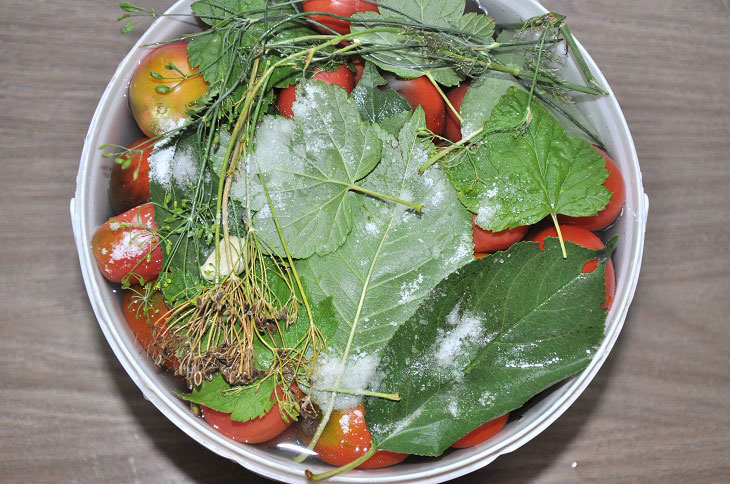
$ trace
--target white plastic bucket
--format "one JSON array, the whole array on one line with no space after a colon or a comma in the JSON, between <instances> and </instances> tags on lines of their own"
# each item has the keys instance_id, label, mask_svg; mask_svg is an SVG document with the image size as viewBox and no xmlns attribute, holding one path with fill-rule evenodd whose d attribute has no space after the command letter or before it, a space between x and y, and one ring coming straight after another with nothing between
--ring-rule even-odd
<instances>
[{"instance_id":1,"label":"white plastic bucket","mask_svg":"<svg viewBox=\"0 0 730 484\"><path fill-rule=\"evenodd\" d=\"M139 133L127 106L127 86L136 66L150 49L142 45L173 38L200 28L192 19L184 17L161 17L153 24L119 65L100 101L88 130L78 172L75 198L71 200L71 217L82 272L91 303L102 330L112 349L127 372L143 393L165 416L187 434L211 450L267 477L287 482L305 482L304 470L323 471L330 468L315 461L298 465L280 451L238 443L219 434L204 421L193 416L188 406L171 392L177 387L171 377L155 367L136 341L124 319L117 287L107 282L98 269L90 247L91 235L112 214L108 203L107 186L112 160L101 158L97 147L107 142L126 146L139 137ZM523 413L523 418L509 423L499 435L477 447L450 452L439 458L404 463L384 469L365 471L352 471L334 478L330 482L428 483L443 482L483 467L501 455L515 450L536 436L562 414L584 390L602 365L615 342L622 327L637 284L642 256L648 206L648 199L643 190L641 172L630 132L614 95L605 96L580 106L621 170L627 186L624 214L610 232L621 235L613 259L616 271L617 287L614 303L608 315L605 339L587 368L546 394ZM499 23L512 22L547 12L536 0L480 0ZM180 0L167 11L172 14L188 13L192 0ZM609 86L594 62L584 50L586 63L603 86ZM568 63L568 71L577 79L581 78L574 64Z\"/></svg>"}]
</instances>

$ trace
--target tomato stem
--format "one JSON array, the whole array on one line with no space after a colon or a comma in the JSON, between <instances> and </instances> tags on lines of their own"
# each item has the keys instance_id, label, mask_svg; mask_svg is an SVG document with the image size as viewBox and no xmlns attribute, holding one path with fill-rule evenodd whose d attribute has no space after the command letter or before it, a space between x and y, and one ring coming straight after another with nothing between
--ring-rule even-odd
<instances>
[{"instance_id":1,"label":"tomato stem","mask_svg":"<svg viewBox=\"0 0 730 484\"><path fill-rule=\"evenodd\" d=\"M338 475L355 468L365 462L377 452L376 446L371 446L371 448L364 454L357 459L345 465L324 473L314 474L310 471L306 469L305 473L307 480L313 482L321 481Z\"/></svg>"}]
</instances>

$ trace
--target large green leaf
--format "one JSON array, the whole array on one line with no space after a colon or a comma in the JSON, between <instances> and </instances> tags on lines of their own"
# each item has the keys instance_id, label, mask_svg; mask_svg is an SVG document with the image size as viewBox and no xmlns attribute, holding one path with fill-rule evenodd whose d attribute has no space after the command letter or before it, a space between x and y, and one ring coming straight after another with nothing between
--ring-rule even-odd
<instances>
[{"instance_id":1,"label":"large green leaf","mask_svg":"<svg viewBox=\"0 0 730 484\"><path fill-rule=\"evenodd\" d=\"M357 182L369 174L380 160L382 146L374 127L361 119L357 107L344 89L317 81L303 82L298 88L293 122L279 118L267 121L258 129L259 137L267 136L266 130L277 129L281 135L275 146L267 146L257 141L255 161L262 173L273 202L275 212L292 256L296 258L305 258L315 254L324 255L333 251L343 244L352 228L354 199L363 197L352 192L358 188ZM263 240L279 254L283 254L282 245L267 200L259 199L255 206L260 210L254 218L254 224Z\"/></svg>"},{"instance_id":2,"label":"large green leaf","mask_svg":"<svg viewBox=\"0 0 730 484\"><path fill-rule=\"evenodd\" d=\"M477 214L477 223L485 229L497 231L535 223L550 214L563 214L571 216L585 216L594 215L606 206L611 194L603 185L608 173L604 166L605 162L595 149L584 140L569 137L562 125L537 102L532 102L532 121L524 134L505 132L491 135L480 146L470 148L466 154L447 165L446 171L450 180L459 193L459 198L469 210ZM526 112L528 94L514 87L510 87L492 111L487 127L517 127Z\"/></svg>"},{"instance_id":3,"label":"large green leaf","mask_svg":"<svg viewBox=\"0 0 730 484\"><path fill-rule=\"evenodd\" d=\"M373 123L380 123L390 117L411 109L407 101L394 90L386 87L387 82L380 74L374 64L366 62L362 77L353 91L352 96L363 118Z\"/></svg>"},{"instance_id":4,"label":"large green leaf","mask_svg":"<svg viewBox=\"0 0 730 484\"><path fill-rule=\"evenodd\" d=\"M397 20L437 27L456 29L481 37L486 42L491 42L494 26L493 22L489 17L472 13L464 15L465 0L384 0L379 3L379 13L367 12L357 14L353 17L369 23L361 25L353 25L351 29L355 33L377 26L383 26L382 20L390 21ZM368 54L366 58L385 70L406 78L413 78L428 74L445 87L457 85L461 80L461 76L451 67L440 66L430 58L439 49L432 46L423 47L415 46L421 42L409 33L367 32L356 36L361 41L390 49Z\"/></svg>"},{"instance_id":5,"label":"large green leaf","mask_svg":"<svg viewBox=\"0 0 730 484\"><path fill-rule=\"evenodd\" d=\"M401 402L370 398L366 400L367 421L377 449L431 456L438 456L454 442L478 426L519 407L537 393L585 368L603 336L605 313L601 306L605 297L603 265L589 275L581 272L584 262L598 257L596 252L572 244L564 260L557 239L547 239L546 250L540 251L536 243L523 242L487 258L474 261L448 277L435 288L421 308L396 332L383 353L377 372L383 379L377 391L400 393Z\"/></svg>"},{"instance_id":6,"label":"large green leaf","mask_svg":"<svg viewBox=\"0 0 730 484\"><path fill-rule=\"evenodd\" d=\"M379 129L383 144L383 160L363 184L370 189L400 194L401 198L416 200L425 204L421 215L400 205L374 198L366 197L359 198L352 232L343 246L333 253L325 256L313 256L296 264L308 295L316 300L332 296L339 323L338 330L328 342L329 351L341 359L352 331L354 336L348 359L350 363L370 355L377 355L400 325L413 313L429 291L448 274L472 259L471 220L469 213L460 204L442 172L433 169L422 176L417 175L418 166L425 161L432 146L429 141L417 137L417 131L425 125L424 112L419 108L396 138Z\"/></svg>"},{"instance_id":7,"label":"large green leaf","mask_svg":"<svg viewBox=\"0 0 730 484\"><path fill-rule=\"evenodd\" d=\"M380 12L383 17L401 20L415 20L425 24L432 25L448 26L456 23L460 20L464 13L465 7L465 0L383 0L378 3Z\"/></svg>"}]
</instances>

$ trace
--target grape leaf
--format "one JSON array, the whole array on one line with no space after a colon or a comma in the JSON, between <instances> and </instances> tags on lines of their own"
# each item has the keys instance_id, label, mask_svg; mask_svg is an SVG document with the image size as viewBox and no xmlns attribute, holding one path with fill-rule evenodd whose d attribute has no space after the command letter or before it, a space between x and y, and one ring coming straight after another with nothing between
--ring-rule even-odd
<instances>
[{"instance_id":1,"label":"grape leaf","mask_svg":"<svg viewBox=\"0 0 730 484\"><path fill-rule=\"evenodd\" d=\"M501 133L491 135L480 146L469 148L467 154L446 165L447 176L459 193L459 198L468 209L477 214L477 224L486 230L499 231L517 226L534 224L550 214L562 214L572 216L585 216L594 215L608 204L610 193L603 185L608 173L604 167L605 162L595 149L584 140L569 137L558 121L538 102L532 102L532 120L525 134ZM528 94L511 86L493 109L488 125L501 127L518 126L526 111Z\"/></svg>"},{"instance_id":2,"label":"grape leaf","mask_svg":"<svg viewBox=\"0 0 730 484\"><path fill-rule=\"evenodd\" d=\"M533 242L522 242L503 252L471 262L441 282L414 315L398 329L384 351L376 373L384 377L377 391L400 393L401 402L370 398L365 401L368 425L377 449L431 456L438 456L454 442L482 424L517 408L539 392L585 368L603 337L605 313L601 306L604 300L604 264L588 275L581 272L584 263L597 257L597 252L571 244L568 259L563 259L558 241L550 237L543 252ZM606 250L599 257L607 257Z\"/></svg>"},{"instance_id":3,"label":"grape leaf","mask_svg":"<svg viewBox=\"0 0 730 484\"><path fill-rule=\"evenodd\" d=\"M410 316L432 288L449 273L473 258L470 215L459 202L443 173L432 169L422 176L417 175L418 167L427 157L432 144L416 135L426 124L423 110L418 108L397 138L377 129L383 141L383 160L364 182L368 188L398 193L402 196L423 201L425 205L422 215L380 199L365 197L359 198L352 232L342 247L327 256L315 255L296 264L308 295L316 301L332 296L339 324L337 331L328 342L330 352L340 357L354 358L377 354L388 341L398 326ZM353 325L355 329L350 355L344 354Z\"/></svg>"},{"instance_id":4,"label":"grape leaf","mask_svg":"<svg viewBox=\"0 0 730 484\"><path fill-rule=\"evenodd\" d=\"M344 243L352 227L354 198L363 196L352 192L358 188L357 182L369 174L380 160L382 145L373 126L361 119L357 107L344 89L317 81L301 83L297 91L297 100L294 104L294 122L279 117L259 127L259 137L264 136L268 123L282 134L276 146L267 146L257 141L256 162L262 173L273 202L276 215L293 258L306 258L315 253L322 255L332 252ZM269 205L265 199L260 197L254 205L259 211L254 218L254 224L263 240L279 255L284 253Z\"/></svg>"},{"instance_id":5,"label":"grape leaf","mask_svg":"<svg viewBox=\"0 0 730 484\"><path fill-rule=\"evenodd\" d=\"M200 387L190 393L179 395L182 399L205 406L224 413L231 413L231 420L243 422L256 418L262 417L273 408L275 402L271 398L274 388L274 378L269 378L260 382L245 386L231 387L219 373L210 381L204 380Z\"/></svg>"},{"instance_id":6,"label":"grape leaf","mask_svg":"<svg viewBox=\"0 0 730 484\"><path fill-rule=\"evenodd\" d=\"M392 116L405 111L410 111L410 106L406 100L391 88L381 88L388 83L380 74L374 64L366 62L362 77L353 91L352 96L363 118L373 123L379 123Z\"/></svg>"},{"instance_id":7,"label":"grape leaf","mask_svg":"<svg viewBox=\"0 0 730 484\"><path fill-rule=\"evenodd\" d=\"M380 12L365 12L356 14L352 17L368 23L360 25L352 25L351 32L361 32L367 29L381 25L383 20L396 20L438 27L458 29L484 38L485 42L490 42L494 27L493 20L486 16L473 13L464 14L465 0L383 0L378 3ZM355 37L363 42L389 48L398 48L394 50L382 50L364 56L383 69L405 78L413 78L429 74L438 82L447 87L459 84L461 77L452 67L440 67L428 58L436 53L437 48L416 46L410 35L406 33L376 32L364 32Z\"/></svg>"},{"instance_id":8,"label":"grape leaf","mask_svg":"<svg viewBox=\"0 0 730 484\"><path fill-rule=\"evenodd\" d=\"M411 111L409 110L391 116L386 118L379 123L379 127L385 131L393 136L397 136L400 132L403 127L410 119L412 115Z\"/></svg>"}]
</instances>

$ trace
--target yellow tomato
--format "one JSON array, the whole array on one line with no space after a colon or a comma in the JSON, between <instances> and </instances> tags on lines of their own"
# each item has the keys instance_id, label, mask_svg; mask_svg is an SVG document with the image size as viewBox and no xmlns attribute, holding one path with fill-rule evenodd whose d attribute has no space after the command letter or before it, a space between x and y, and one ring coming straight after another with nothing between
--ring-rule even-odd
<instances>
[{"instance_id":1,"label":"yellow tomato","mask_svg":"<svg viewBox=\"0 0 730 484\"><path fill-rule=\"evenodd\" d=\"M186 117L186 111L190 109L192 104L199 99L209 86L199 73L197 68L193 69L189 64L185 42L176 42L156 48L142 60L132 78L129 87L130 108L142 132L149 137L155 137L179 126Z\"/></svg>"}]
</instances>

